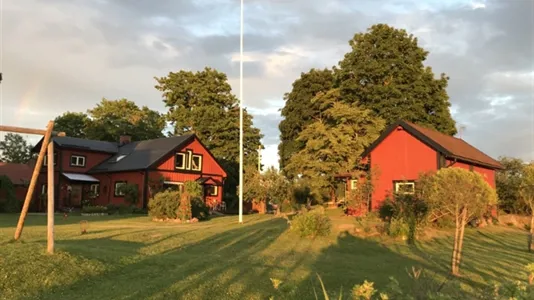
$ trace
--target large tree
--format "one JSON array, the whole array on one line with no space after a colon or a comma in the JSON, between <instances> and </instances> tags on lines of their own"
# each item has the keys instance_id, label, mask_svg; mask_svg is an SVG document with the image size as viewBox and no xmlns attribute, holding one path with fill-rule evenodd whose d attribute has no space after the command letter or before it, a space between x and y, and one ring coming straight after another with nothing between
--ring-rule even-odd
<instances>
[{"instance_id":1,"label":"large tree","mask_svg":"<svg viewBox=\"0 0 534 300\"><path fill-rule=\"evenodd\" d=\"M87 114L79 112L66 112L60 116L56 117L54 121L54 131L65 132L67 136L71 137L80 138L86 138L86 129L89 124L90 120L87 115Z\"/></svg>"},{"instance_id":2,"label":"large tree","mask_svg":"<svg viewBox=\"0 0 534 300\"><path fill-rule=\"evenodd\" d=\"M313 122L320 111L316 105L312 105L311 100L320 92L325 92L331 89L333 85L333 74L331 70L327 69L312 69L306 73L301 73L301 76L293 83L291 92L284 94L285 106L281 109L281 114L284 119L280 122L279 127L281 133L280 137L281 141L278 148L280 160L279 162L281 170L287 171L285 167L292 155L303 149L305 145L301 142L297 141L298 136L306 126ZM292 176L297 174L286 174Z\"/></svg>"},{"instance_id":3,"label":"large tree","mask_svg":"<svg viewBox=\"0 0 534 300\"><path fill-rule=\"evenodd\" d=\"M32 146L28 144L26 140L21 135L12 133L7 133L4 138L4 140L0 142L0 148L1 154L0 159L2 162L21 163L27 163L32 157L31 150Z\"/></svg>"},{"instance_id":4,"label":"large tree","mask_svg":"<svg viewBox=\"0 0 534 300\"><path fill-rule=\"evenodd\" d=\"M232 194L237 184L239 155L239 111L238 100L232 93L226 74L210 68L205 68L204 70L195 72L187 71L171 72L165 77L155 78L157 82L156 88L163 93L163 101L168 109L167 118L174 126L174 134L178 135L190 133L195 133L199 138L223 165L229 176L227 182ZM244 154L245 164L257 164L258 147L262 147L261 142L262 136L258 128L253 126L253 118L245 109L244 114Z\"/></svg>"},{"instance_id":5,"label":"large tree","mask_svg":"<svg viewBox=\"0 0 534 300\"><path fill-rule=\"evenodd\" d=\"M328 92L318 94L312 101L322 112L315 118L313 123L305 127L299 135L297 140L305 145L303 149L292 156L286 167L289 173L298 174L305 178L311 178L312 191L316 197L323 196L325 192L330 192L335 186L334 175L343 172L353 172L360 163L358 156L369 144L377 138L384 125L384 121L372 115L371 111L363 108L354 103L345 103L340 101L340 89L333 89Z\"/></svg>"},{"instance_id":6,"label":"large tree","mask_svg":"<svg viewBox=\"0 0 534 300\"><path fill-rule=\"evenodd\" d=\"M518 158L502 157L499 159L504 168L504 169L497 172L496 175L496 186L499 199L499 207L508 213L526 213L528 209L520 198L519 192L524 170L524 161Z\"/></svg>"},{"instance_id":7,"label":"large tree","mask_svg":"<svg viewBox=\"0 0 534 300\"><path fill-rule=\"evenodd\" d=\"M519 197L528 208L529 213L531 214L531 218L529 232L529 237L528 248L529 252L532 251L532 247L534 246L534 238L533 240L534 232L534 163L531 163L523 167L521 182L519 186Z\"/></svg>"},{"instance_id":8,"label":"large tree","mask_svg":"<svg viewBox=\"0 0 534 300\"><path fill-rule=\"evenodd\" d=\"M152 110L145 106L141 107L137 106L134 102L126 99L110 100L104 98L97 106L87 111L91 120L85 129L86 138L107 141L118 141L121 135L127 134L131 136L134 141L151 139L163 137L163 130L166 125L164 117L158 112Z\"/></svg>"},{"instance_id":9,"label":"large tree","mask_svg":"<svg viewBox=\"0 0 534 300\"><path fill-rule=\"evenodd\" d=\"M450 105L449 99L446 89L449 79L444 73L436 79L431 68L423 65L429 53L419 46L417 38L403 30L394 28L384 24L373 25L366 33L357 33L349 43L352 49L339 64L339 68L335 70L335 80L344 101L349 103L357 101L360 105L371 110L378 116L384 119L387 125L391 124L400 119L427 126L449 135L454 135L457 131L449 109Z\"/></svg>"}]
</instances>

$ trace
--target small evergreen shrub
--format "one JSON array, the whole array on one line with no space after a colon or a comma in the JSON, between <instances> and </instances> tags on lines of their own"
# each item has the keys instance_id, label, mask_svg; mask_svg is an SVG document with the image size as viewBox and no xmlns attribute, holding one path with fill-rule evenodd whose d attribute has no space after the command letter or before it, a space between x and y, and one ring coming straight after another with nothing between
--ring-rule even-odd
<instances>
[{"instance_id":1,"label":"small evergreen shrub","mask_svg":"<svg viewBox=\"0 0 534 300\"><path fill-rule=\"evenodd\" d=\"M197 197L193 197L191 200L191 209L193 218L197 218L199 220L205 220L209 219L210 215L209 212L209 208L201 198Z\"/></svg>"},{"instance_id":2,"label":"small evergreen shrub","mask_svg":"<svg viewBox=\"0 0 534 300\"><path fill-rule=\"evenodd\" d=\"M185 192L180 195L180 203L178 208L177 217L179 219L183 221L191 220L192 216L191 201L191 196L186 192Z\"/></svg>"},{"instance_id":3,"label":"small evergreen shrub","mask_svg":"<svg viewBox=\"0 0 534 300\"><path fill-rule=\"evenodd\" d=\"M314 238L318 236L326 236L330 234L332 225L329 217L325 215L323 210L318 209L297 215L291 222L292 226L292 229L296 231L301 237L309 237Z\"/></svg>"},{"instance_id":4,"label":"small evergreen shrub","mask_svg":"<svg viewBox=\"0 0 534 300\"><path fill-rule=\"evenodd\" d=\"M119 191L123 193L125 201L126 201L131 204L137 204L137 203L139 199L139 192L138 185L136 184L130 184L128 183L121 186L120 185Z\"/></svg>"},{"instance_id":5,"label":"small evergreen shrub","mask_svg":"<svg viewBox=\"0 0 534 300\"><path fill-rule=\"evenodd\" d=\"M161 192L157 194L150 200L148 204L149 216L153 218L162 219L176 219L179 205L180 195L179 191L174 191L166 190L168 191Z\"/></svg>"}]
</instances>

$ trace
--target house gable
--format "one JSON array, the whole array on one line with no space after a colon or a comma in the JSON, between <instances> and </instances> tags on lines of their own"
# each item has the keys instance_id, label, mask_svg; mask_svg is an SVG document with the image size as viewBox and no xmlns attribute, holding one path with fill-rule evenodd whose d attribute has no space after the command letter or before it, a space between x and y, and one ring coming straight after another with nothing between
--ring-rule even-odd
<instances>
[{"instance_id":1,"label":"house gable","mask_svg":"<svg viewBox=\"0 0 534 300\"><path fill-rule=\"evenodd\" d=\"M360 155L365 158L393 132L402 128L420 141L438 152L437 165L440 166L440 162L439 154L448 159L458 160L482 167L493 169L503 169L500 163L469 144L463 140L450 136L441 133L412 123L406 122L401 120L391 125L382 133L380 137L376 140Z\"/></svg>"},{"instance_id":2,"label":"house gable","mask_svg":"<svg viewBox=\"0 0 534 300\"><path fill-rule=\"evenodd\" d=\"M176 172L219 176L226 177L227 175L225 171L212 154L200 141L195 135L194 138L184 144L177 147L150 166L150 169L161 171ZM192 165L194 156L201 159L201 166L200 170L195 170ZM177 158L178 155L183 156L179 159L185 159L185 166L177 166Z\"/></svg>"}]
</instances>

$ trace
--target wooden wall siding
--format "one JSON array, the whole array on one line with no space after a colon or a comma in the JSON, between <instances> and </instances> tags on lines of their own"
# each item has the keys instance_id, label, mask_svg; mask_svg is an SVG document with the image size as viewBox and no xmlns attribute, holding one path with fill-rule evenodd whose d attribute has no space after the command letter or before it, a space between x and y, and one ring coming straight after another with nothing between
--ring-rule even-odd
<instances>
[{"instance_id":1,"label":"wooden wall siding","mask_svg":"<svg viewBox=\"0 0 534 300\"><path fill-rule=\"evenodd\" d=\"M117 205L124 204L128 204L123 197L115 197L115 182L120 181L125 181L130 184L138 184L139 194L139 200L136 206L139 207L143 207L144 183L144 171L135 171L131 172L122 172L107 174L95 174L94 177L100 180L100 188L99 197L95 199L95 205L104 205L113 204Z\"/></svg>"},{"instance_id":2,"label":"wooden wall siding","mask_svg":"<svg viewBox=\"0 0 534 300\"><path fill-rule=\"evenodd\" d=\"M372 197L372 209L375 210L382 204L387 195L393 193L393 180L416 180L421 172L437 170L437 156L436 151L424 144L400 127L400 130L395 130L388 136L372 151L370 158L373 172L377 172L373 181L374 187L374 191Z\"/></svg>"},{"instance_id":3,"label":"wooden wall siding","mask_svg":"<svg viewBox=\"0 0 534 300\"><path fill-rule=\"evenodd\" d=\"M62 165L63 172L80 173L84 173L112 156L112 154L95 152L79 150L63 149L56 147L56 152L58 153L56 157L57 161L54 169L59 172L61 163L61 167ZM77 155L86 156L85 167L71 167L70 164L71 155ZM43 165L41 172L46 172L46 166Z\"/></svg>"},{"instance_id":4,"label":"wooden wall siding","mask_svg":"<svg viewBox=\"0 0 534 300\"><path fill-rule=\"evenodd\" d=\"M476 166L472 166L472 170L477 172L481 174L489 185L493 188L496 188L495 177L495 170L492 170L487 168ZM471 169L471 165L467 163L462 162L458 162L454 163L454 161L449 160L448 159L447 164L452 166L450 167L455 167L464 169L469 170Z\"/></svg>"},{"instance_id":5,"label":"wooden wall siding","mask_svg":"<svg viewBox=\"0 0 534 300\"><path fill-rule=\"evenodd\" d=\"M226 176L226 173L224 171L197 139L195 139L178 151L176 152L184 151L188 149L192 150L194 154L198 154L202 155L202 173L207 174L213 174ZM175 153L170 153L162 162L160 165L154 168L161 171L180 171L175 168Z\"/></svg>"}]
</instances>

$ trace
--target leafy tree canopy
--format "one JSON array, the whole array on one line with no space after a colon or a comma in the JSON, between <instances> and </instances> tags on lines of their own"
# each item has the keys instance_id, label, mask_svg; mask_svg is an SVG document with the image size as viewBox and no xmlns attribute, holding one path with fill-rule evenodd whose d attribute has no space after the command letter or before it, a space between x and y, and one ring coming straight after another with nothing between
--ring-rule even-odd
<instances>
[{"instance_id":1,"label":"leafy tree canopy","mask_svg":"<svg viewBox=\"0 0 534 300\"><path fill-rule=\"evenodd\" d=\"M304 148L304 143L297 141L298 136L306 126L315 121L315 118L320 112L319 108L312 104L311 100L320 92L326 92L332 88L333 84L333 74L331 70L327 69L320 70L318 69L312 69L306 73L301 73L301 76L292 84L292 91L284 95L285 105L280 114L285 118L279 124L281 142L279 145L280 167L283 171L291 156ZM295 174L286 174L289 175L297 175Z\"/></svg>"},{"instance_id":2,"label":"leafy tree canopy","mask_svg":"<svg viewBox=\"0 0 534 300\"><path fill-rule=\"evenodd\" d=\"M445 74L441 74L440 78L436 79L430 67L425 67L423 63L429 53L419 46L417 38L403 30L394 28L384 24L378 24L373 26L365 33L357 33L349 43L352 50L344 56L335 72L336 86L340 87L341 96L345 102L350 103L357 101L362 106L370 109L378 116L384 119L387 125L391 124L400 119L427 126L449 135L456 134L455 122L452 118L449 110L450 104L446 89L449 79Z\"/></svg>"},{"instance_id":3,"label":"leafy tree canopy","mask_svg":"<svg viewBox=\"0 0 534 300\"><path fill-rule=\"evenodd\" d=\"M234 190L237 185L239 154L239 113L238 100L232 93L226 74L210 68L205 68L204 70L195 72L186 71L170 72L166 77L156 78L157 83L156 88L163 93L163 101L169 110L166 117L174 125L174 134L178 135L190 133L195 133L199 138L221 163L229 175L227 182ZM262 146L260 141L262 137L259 129L253 126L253 118L245 109L244 114L244 155L245 165L255 165L258 157L257 149Z\"/></svg>"},{"instance_id":4,"label":"leafy tree canopy","mask_svg":"<svg viewBox=\"0 0 534 300\"><path fill-rule=\"evenodd\" d=\"M305 144L304 148L291 157L287 166L288 172L295 174L300 174L305 178L313 178L312 192L317 195L329 188L334 188L334 175L343 172L351 172L359 166L359 154L373 141L377 138L384 125L384 121L372 115L371 111L360 107L355 103L344 103L339 101L340 95L339 89L333 89L326 93L321 93L311 101L323 111L318 117L299 134L298 141Z\"/></svg>"},{"instance_id":5,"label":"leafy tree canopy","mask_svg":"<svg viewBox=\"0 0 534 300\"><path fill-rule=\"evenodd\" d=\"M163 130L165 127L165 120L159 112L152 110L145 106L141 107L137 106L134 102L126 99L110 100L104 99L92 109L88 110L88 114L91 119L85 130L87 138L91 139L107 141L118 141L121 135L127 134L131 136L133 140L145 140L163 137Z\"/></svg>"},{"instance_id":6,"label":"leafy tree canopy","mask_svg":"<svg viewBox=\"0 0 534 300\"><path fill-rule=\"evenodd\" d=\"M60 116L56 117L54 121L54 130L60 132L65 132L67 136L71 137L82 138L86 138L86 129L89 124L90 120L87 115L87 114L79 112L66 112Z\"/></svg>"},{"instance_id":7,"label":"leafy tree canopy","mask_svg":"<svg viewBox=\"0 0 534 300\"><path fill-rule=\"evenodd\" d=\"M496 173L496 187L500 202L500 207L505 211L509 213L522 213L526 212L526 208L520 198L519 192L524 170L524 161L518 158L501 157L499 162L504 166L504 170L501 170Z\"/></svg>"},{"instance_id":8,"label":"leafy tree canopy","mask_svg":"<svg viewBox=\"0 0 534 300\"><path fill-rule=\"evenodd\" d=\"M31 152L32 146L33 145L29 145L22 135L13 133L7 133L5 136L3 141L0 141L0 149L1 153L0 160L4 162L19 163L27 163L33 156Z\"/></svg>"}]
</instances>

